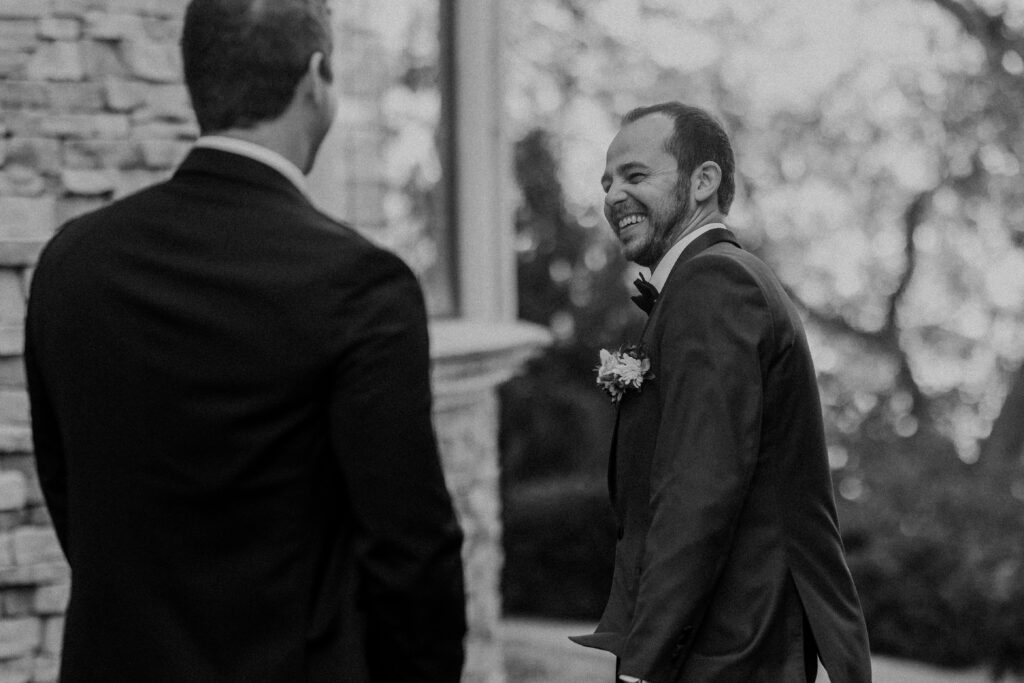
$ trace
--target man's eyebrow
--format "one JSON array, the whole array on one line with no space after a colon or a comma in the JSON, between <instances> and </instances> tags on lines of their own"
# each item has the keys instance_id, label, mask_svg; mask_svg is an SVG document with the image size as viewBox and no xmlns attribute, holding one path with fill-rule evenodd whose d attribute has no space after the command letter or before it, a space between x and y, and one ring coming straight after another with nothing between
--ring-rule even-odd
<instances>
[{"instance_id":1,"label":"man's eyebrow","mask_svg":"<svg viewBox=\"0 0 1024 683\"><path fill-rule=\"evenodd\" d=\"M637 170L649 170L647 165L639 161L631 160L620 165L615 169L618 174L623 175L627 175L630 171Z\"/></svg>"},{"instance_id":2,"label":"man's eyebrow","mask_svg":"<svg viewBox=\"0 0 1024 683\"><path fill-rule=\"evenodd\" d=\"M638 161L629 161L622 164L616 168L616 172L621 175L626 175L633 170L649 170L646 164ZM602 186L609 184L611 181L611 175L606 171L601 178L601 182Z\"/></svg>"},{"instance_id":3,"label":"man's eyebrow","mask_svg":"<svg viewBox=\"0 0 1024 683\"><path fill-rule=\"evenodd\" d=\"M619 168L619 171L624 174L631 170L638 169L647 170L647 166L641 162L637 161L631 161L621 165Z\"/></svg>"}]
</instances>

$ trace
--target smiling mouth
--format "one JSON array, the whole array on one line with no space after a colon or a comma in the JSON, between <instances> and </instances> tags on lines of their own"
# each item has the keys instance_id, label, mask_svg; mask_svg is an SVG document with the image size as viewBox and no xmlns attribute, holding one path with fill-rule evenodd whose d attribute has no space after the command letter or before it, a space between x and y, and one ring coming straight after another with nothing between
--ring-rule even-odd
<instances>
[{"instance_id":1,"label":"smiling mouth","mask_svg":"<svg viewBox=\"0 0 1024 683\"><path fill-rule=\"evenodd\" d=\"M625 216L619 219L616 224L618 229L622 230L631 225L642 222L646 219L646 215L642 214L634 213Z\"/></svg>"}]
</instances>

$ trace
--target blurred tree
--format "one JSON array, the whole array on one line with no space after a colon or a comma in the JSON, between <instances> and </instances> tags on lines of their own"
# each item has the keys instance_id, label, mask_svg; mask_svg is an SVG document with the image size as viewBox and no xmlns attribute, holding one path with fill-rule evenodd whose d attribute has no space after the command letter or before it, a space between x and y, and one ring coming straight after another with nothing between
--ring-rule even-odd
<instances>
[{"instance_id":1,"label":"blurred tree","mask_svg":"<svg viewBox=\"0 0 1024 683\"><path fill-rule=\"evenodd\" d=\"M595 618L603 606L614 549L614 526L607 500L606 455L614 415L608 401L593 388L597 349L603 344L616 345L626 326L640 317L626 308L621 275L624 263L614 246L592 229L598 218L589 214L583 225L566 211L556 151L550 136L539 128L528 131L515 146L515 177L523 197L516 216L520 318L551 327L556 339L552 351L531 363L528 372L502 386L500 441L503 467L504 527L506 553L503 596L508 613L536 613L565 618Z\"/></svg>"},{"instance_id":2,"label":"blurred tree","mask_svg":"<svg viewBox=\"0 0 1024 683\"><path fill-rule=\"evenodd\" d=\"M953 439L965 460L974 460L1006 394L1009 376L1024 356L1020 301L1024 298L1024 262L1017 246L1024 231L1018 151L1021 74L1015 57L986 58L934 0L825 2L817 8L781 0L756 7L734 0L688 7L666 2L534 0L525 3L511 70L513 119L548 130L561 146L567 211L586 218L600 197L598 186L604 148L617 127L616 117L634 105L669 98L683 98L717 110L732 131L740 163L741 195L731 217L746 243L775 265L829 346L853 344L873 369L824 363L823 374L837 374L835 407L860 420L871 410L887 411L897 435L935 426ZM599 238L613 239L602 220ZM1002 82L988 72L998 66Z\"/></svg>"},{"instance_id":3,"label":"blurred tree","mask_svg":"<svg viewBox=\"0 0 1024 683\"><path fill-rule=\"evenodd\" d=\"M1008 1L981 4L968 0L930 0L953 16L966 35L978 43L984 54L984 68L980 70L975 88L978 92L977 123L992 131L999 152L1015 161L1002 160L1018 173L1006 174L1012 179L1004 185L986 177L976 184L983 194L976 199L983 201L990 196L1004 196L1014 247L1024 247L1024 186L1021 182L1020 161L1024 156L1024 5ZM1024 363L1014 374L998 417L994 421L989 436L982 442L981 455L983 461L1024 458ZM988 170L980 150L971 170L980 176Z\"/></svg>"}]
</instances>

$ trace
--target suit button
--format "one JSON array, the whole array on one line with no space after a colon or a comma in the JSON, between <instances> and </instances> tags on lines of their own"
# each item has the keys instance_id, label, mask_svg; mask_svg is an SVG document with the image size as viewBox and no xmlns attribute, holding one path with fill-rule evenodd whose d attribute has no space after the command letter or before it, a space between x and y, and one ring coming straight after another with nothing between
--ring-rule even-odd
<instances>
[{"instance_id":1,"label":"suit button","mask_svg":"<svg viewBox=\"0 0 1024 683\"><path fill-rule=\"evenodd\" d=\"M624 530L623 526L619 525L617 528L616 535L618 540L622 540L624 536Z\"/></svg>"}]
</instances>

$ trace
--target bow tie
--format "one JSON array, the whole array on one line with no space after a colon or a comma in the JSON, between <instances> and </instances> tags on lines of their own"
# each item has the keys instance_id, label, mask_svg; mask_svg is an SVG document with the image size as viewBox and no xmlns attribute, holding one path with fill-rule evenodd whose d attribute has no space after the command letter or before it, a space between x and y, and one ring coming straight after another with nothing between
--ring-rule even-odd
<instances>
[{"instance_id":1,"label":"bow tie","mask_svg":"<svg viewBox=\"0 0 1024 683\"><path fill-rule=\"evenodd\" d=\"M657 288L652 284L644 279L642 272L636 280L634 280L634 284L640 294L632 296L631 300L646 313L649 315L659 295Z\"/></svg>"}]
</instances>

